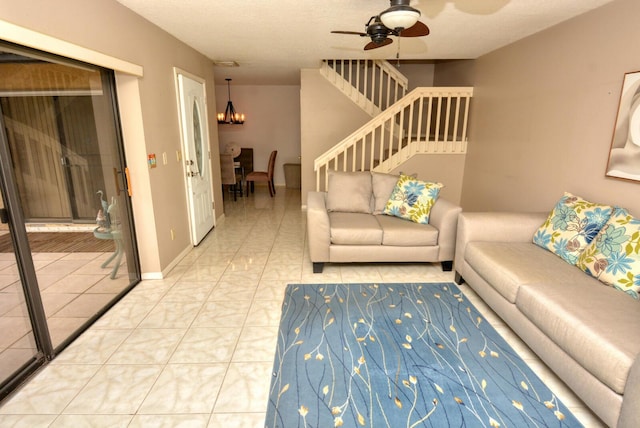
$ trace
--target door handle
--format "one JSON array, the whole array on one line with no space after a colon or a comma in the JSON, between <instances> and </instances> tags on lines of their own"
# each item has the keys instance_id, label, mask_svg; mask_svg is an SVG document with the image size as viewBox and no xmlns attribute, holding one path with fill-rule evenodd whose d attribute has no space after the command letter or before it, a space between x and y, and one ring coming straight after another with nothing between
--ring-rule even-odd
<instances>
[{"instance_id":1,"label":"door handle","mask_svg":"<svg viewBox=\"0 0 640 428\"><path fill-rule=\"evenodd\" d=\"M124 171L125 173L126 183L128 196L131 197L132 197L132 189L130 176L128 167L125 167Z\"/></svg>"},{"instance_id":2,"label":"door handle","mask_svg":"<svg viewBox=\"0 0 640 428\"><path fill-rule=\"evenodd\" d=\"M124 177L127 193L129 197L132 197L132 189L130 176L129 171L126 166L124 169ZM116 196L120 196L120 194L123 189L120 188L119 177L120 172L114 166L113 171L115 184Z\"/></svg>"},{"instance_id":3,"label":"door handle","mask_svg":"<svg viewBox=\"0 0 640 428\"><path fill-rule=\"evenodd\" d=\"M7 224L9 223L9 219L8 210L5 208L0 208L0 222L3 224Z\"/></svg>"},{"instance_id":4,"label":"door handle","mask_svg":"<svg viewBox=\"0 0 640 428\"><path fill-rule=\"evenodd\" d=\"M115 186L115 190L116 196L120 196L121 188L120 190L118 172L117 167L116 169L114 166L113 171Z\"/></svg>"}]
</instances>

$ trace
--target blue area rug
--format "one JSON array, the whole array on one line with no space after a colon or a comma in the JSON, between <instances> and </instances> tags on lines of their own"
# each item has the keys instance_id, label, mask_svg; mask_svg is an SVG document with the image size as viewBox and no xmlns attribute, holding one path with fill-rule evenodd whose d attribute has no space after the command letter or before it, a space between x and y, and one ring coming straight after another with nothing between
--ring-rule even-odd
<instances>
[{"instance_id":1,"label":"blue area rug","mask_svg":"<svg viewBox=\"0 0 640 428\"><path fill-rule=\"evenodd\" d=\"M284 299L265 427L424 427L580 427L580 423L526 365L513 350L485 320L454 284L289 284Z\"/></svg>"}]
</instances>

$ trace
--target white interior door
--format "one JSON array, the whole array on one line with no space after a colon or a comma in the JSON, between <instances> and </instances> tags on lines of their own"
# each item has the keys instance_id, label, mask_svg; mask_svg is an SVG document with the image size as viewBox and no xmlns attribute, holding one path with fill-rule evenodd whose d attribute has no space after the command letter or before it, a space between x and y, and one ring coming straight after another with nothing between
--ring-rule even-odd
<instances>
[{"instance_id":1,"label":"white interior door","mask_svg":"<svg viewBox=\"0 0 640 428\"><path fill-rule=\"evenodd\" d=\"M182 74L177 74L180 105L180 116L185 166L187 194L190 220L191 237L193 245L197 245L215 225L215 215L214 211L209 142L204 84Z\"/></svg>"}]
</instances>

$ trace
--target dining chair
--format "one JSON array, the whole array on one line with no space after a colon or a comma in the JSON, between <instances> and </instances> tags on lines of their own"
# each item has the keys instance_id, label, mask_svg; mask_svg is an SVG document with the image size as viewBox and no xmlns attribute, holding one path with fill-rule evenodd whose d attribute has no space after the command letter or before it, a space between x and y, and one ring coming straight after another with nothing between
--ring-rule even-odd
<instances>
[{"instance_id":1,"label":"dining chair","mask_svg":"<svg viewBox=\"0 0 640 428\"><path fill-rule=\"evenodd\" d=\"M247 183L247 188L246 192L248 197L249 191L249 184L251 184L251 191L253 192L254 189L253 184L256 182L267 182L269 188L270 196L272 197L276 194L273 178L276 157L278 152L275 150L271 152L269 159L268 170L266 171L254 171L248 174L245 179Z\"/></svg>"},{"instance_id":2,"label":"dining chair","mask_svg":"<svg viewBox=\"0 0 640 428\"><path fill-rule=\"evenodd\" d=\"M234 159L232 154L220 154L221 180L224 190L224 186L228 186L231 192L233 192L235 202L237 199L237 191L236 187L239 181L240 187L240 193L242 197L242 184L241 177L239 177L235 166Z\"/></svg>"}]
</instances>

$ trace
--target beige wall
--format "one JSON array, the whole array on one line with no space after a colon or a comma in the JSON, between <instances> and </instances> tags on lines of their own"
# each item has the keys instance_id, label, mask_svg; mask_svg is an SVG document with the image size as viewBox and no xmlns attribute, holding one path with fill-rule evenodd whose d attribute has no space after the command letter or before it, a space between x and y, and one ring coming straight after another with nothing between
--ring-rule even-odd
<instances>
[{"instance_id":1,"label":"beige wall","mask_svg":"<svg viewBox=\"0 0 640 428\"><path fill-rule=\"evenodd\" d=\"M640 216L640 184L604 177L624 72L640 70L640 53L638 45L640 34L637 18L640 14L640 3L636 0L619 0L603 7L484 56L476 61L469 147L465 169L462 203L464 210L527 210L548 211L565 190L594 201L620 204Z\"/></svg>"},{"instance_id":2,"label":"beige wall","mask_svg":"<svg viewBox=\"0 0 640 428\"><path fill-rule=\"evenodd\" d=\"M388 61L391 65L397 68L399 72L403 74L408 80L409 92L417 87L425 87L434 86L434 82L435 64L429 63L401 62L399 68L396 61Z\"/></svg>"},{"instance_id":3,"label":"beige wall","mask_svg":"<svg viewBox=\"0 0 640 428\"><path fill-rule=\"evenodd\" d=\"M444 60L442 61L438 61L435 67L433 82L433 86L474 86L473 76L474 74L475 60Z\"/></svg>"},{"instance_id":4,"label":"beige wall","mask_svg":"<svg viewBox=\"0 0 640 428\"><path fill-rule=\"evenodd\" d=\"M307 192L316 188L316 180L313 165L315 159L371 119L364 111L331 84L315 69L302 69L301 74L300 107L301 113L301 145L302 165L301 170L302 192L302 204L306 206L306 196Z\"/></svg>"},{"instance_id":5,"label":"beige wall","mask_svg":"<svg viewBox=\"0 0 640 428\"><path fill-rule=\"evenodd\" d=\"M219 144L220 149L223 153L227 143L234 142L243 147L250 147L254 149L254 170L267 171L269 156L272 150L278 150L274 175L274 181L276 186L285 184L283 164L288 163L300 163L300 86L262 86L236 85L231 81L231 99L236 110L246 115L246 122L242 125L222 125L218 126ZM216 112L224 112L228 99L228 93L227 86L218 84L225 81L222 77L217 80L216 93Z\"/></svg>"},{"instance_id":6,"label":"beige wall","mask_svg":"<svg viewBox=\"0 0 640 428\"><path fill-rule=\"evenodd\" d=\"M145 75L141 78L118 74L118 94L128 114L121 115L128 165L131 171L134 193L132 199L143 276L154 277L167 270L190 245L183 167L174 154L181 148L174 78L174 66L206 79L208 100L215 100L215 88L211 61L112 0L59 0L54 2L47 0L0 0L1 20L108 55L142 66ZM217 206L221 203L218 154L217 125L214 119L215 107L211 101L208 107L214 177L214 198ZM168 154L169 163L152 170L147 168L146 153L155 153L160 160L163 152ZM175 230L175 240L171 239L170 229ZM138 96L139 102L133 101Z\"/></svg>"}]
</instances>

